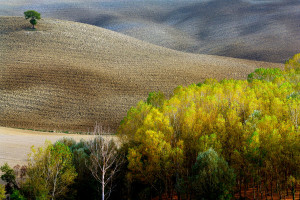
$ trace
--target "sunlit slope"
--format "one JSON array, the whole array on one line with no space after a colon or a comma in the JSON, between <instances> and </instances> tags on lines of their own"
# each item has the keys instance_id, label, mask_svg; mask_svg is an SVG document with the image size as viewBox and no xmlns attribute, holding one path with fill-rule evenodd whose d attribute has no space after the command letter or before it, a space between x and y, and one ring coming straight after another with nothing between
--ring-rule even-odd
<instances>
[{"instance_id":1,"label":"sunlit slope","mask_svg":"<svg viewBox=\"0 0 300 200\"><path fill-rule=\"evenodd\" d=\"M44 19L39 22L37 32L29 29L30 23L21 17L0 17L0 125L4 126L51 130L90 131L96 122L109 129L114 130L126 114L127 110L141 99L145 100L149 92L160 90L169 95L176 86L200 82L207 78L232 78L243 79L257 67L282 67L282 65L215 56L201 55L183 53L157 46L117 33L94 26L74 22L51 19Z\"/></svg>"},{"instance_id":2,"label":"sunlit slope","mask_svg":"<svg viewBox=\"0 0 300 200\"><path fill-rule=\"evenodd\" d=\"M24 11L32 9L41 13L41 17L75 21L98 26L131 36L144 41L176 50L180 51L205 54L281 63L291 58L294 54L299 53L300 39L300 28L299 24L300 18L299 12L300 8L300 0L190 0L186 1L180 0L50 0L29 1L23 0L16 0L10 1L4 0L0 0L0 16L23 16Z\"/></svg>"}]
</instances>

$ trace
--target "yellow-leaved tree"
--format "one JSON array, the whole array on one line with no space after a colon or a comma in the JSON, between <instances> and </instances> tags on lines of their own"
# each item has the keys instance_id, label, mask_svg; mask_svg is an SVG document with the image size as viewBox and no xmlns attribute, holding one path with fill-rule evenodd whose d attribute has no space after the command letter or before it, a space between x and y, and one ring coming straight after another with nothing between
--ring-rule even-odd
<instances>
[{"instance_id":1,"label":"yellow-leaved tree","mask_svg":"<svg viewBox=\"0 0 300 200\"><path fill-rule=\"evenodd\" d=\"M4 200L6 197L5 193L6 193L4 185L0 184L0 200Z\"/></svg>"},{"instance_id":2,"label":"yellow-leaved tree","mask_svg":"<svg viewBox=\"0 0 300 200\"><path fill-rule=\"evenodd\" d=\"M127 155L131 177L151 184L158 180L165 187L161 192L171 193L170 187L174 186L178 195L187 199L195 197L191 185L192 170L198 155L211 148L235 170L237 181L236 187L241 198L245 197L247 188L253 188L252 193L254 199L261 198L266 194L277 192L282 199L285 195L285 190L290 190L294 194L300 179L300 132L299 128L300 122L300 54L296 54L291 60L287 62L285 70L271 68L267 69L258 69L249 75L247 80L224 80L220 81L209 79L202 83L185 87L179 86L175 88L173 94L168 100L160 93L152 93L148 99L148 103L141 102L135 107L131 108L117 132L131 144ZM243 188L245 193L241 194Z\"/></svg>"},{"instance_id":3,"label":"yellow-leaved tree","mask_svg":"<svg viewBox=\"0 0 300 200\"><path fill-rule=\"evenodd\" d=\"M43 147L36 149L32 146L32 151L30 155L29 154L27 173L28 177L26 181L23 189L27 192L30 199L51 199L53 200L64 195L68 190L68 186L73 183L77 175L76 171L72 163L72 154L70 151L69 147L62 143L58 142L54 145L48 142Z\"/></svg>"}]
</instances>

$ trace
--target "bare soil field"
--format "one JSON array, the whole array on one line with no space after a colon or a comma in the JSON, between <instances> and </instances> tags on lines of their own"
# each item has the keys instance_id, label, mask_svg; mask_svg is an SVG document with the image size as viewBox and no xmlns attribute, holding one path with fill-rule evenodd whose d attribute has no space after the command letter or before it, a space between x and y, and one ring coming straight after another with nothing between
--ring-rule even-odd
<instances>
[{"instance_id":1,"label":"bare soil field","mask_svg":"<svg viewBox=\"0 0 300 200\"><path fill-rule=\"evenodd\" d=\"M0 16L23 16L23 12L30 9L34 9L42 13L42 17L47 17L75 21L94 25L115 31L161 46L181 51L206 54L282 63L300 51L300 28L299 24L300 16L299 12L300 8L300 0L294 0L182 0L63 0L46 0L34 1L16 0L10 1L4 0L0 0Z\"/></svg>"},{"instance_id":2,"label":"bare soil field","mask_svg":"<svg viewBox=\"0 0 300 200\"><path fill-rule=\"evenodd\" d=\"M4 127L0 127L0 166L7 162L12 167L18 164L22 165L27 163L27 156L31 150L31 146L40 147L44 145L45 141L49 141L53 143L60 139L65 138L72 138L76 141L79 142L81 139L88 140L95 136L89 135L71 134L42 132L26 130L9 128ZM113 136L108 135L103 138L111 139Z\"/></svg>"},{"instance_id":3,"label":"bare soil field","mask_svg":"<svg viewBox=\"0 0 300 200\"><path fill-rule=\"evenodd\" d=\"M19 165L26 165L27 163L28 155L31 151L31 147L33 146L36 148L44 146L46 141L49 141L53 143L60 139L67 138L72 138L78 142L83 139L83 140L87 141L95 137L92 135L69 134L61 133L53 133L27 130L10 128L4 127L0 127L0 167L6 163L10 164L8 165L12 167ZM113 139L117 142L116 136L108 135L102 135L103 138L107 140ZM0 178L0 184L4 184L4 183Z\"/></svg>"},{"instance_id":4,"label":"bare soil field","mask_svg":"<svg viewBox=\"0 0 300 200\"><path fill-rule=\"evenodd\" d=\"M173 89L179 85L188 85L192 83L198 83L208 78L222 79L226 78L245 79L248 74L258 67L284 67L280 64L254 61L216 56L185 53L150 44L118 33L94 26L75 22L52 19L46 19L40 20L36 30L31 30L29 22L21 17L0 17L0 126L41 130L87 132L93 129L95 123L100 124L110 132L114 132L130 107L147 98L149 92L162 90L167 96L172 93Z\"/></svg>"}]
</instances>

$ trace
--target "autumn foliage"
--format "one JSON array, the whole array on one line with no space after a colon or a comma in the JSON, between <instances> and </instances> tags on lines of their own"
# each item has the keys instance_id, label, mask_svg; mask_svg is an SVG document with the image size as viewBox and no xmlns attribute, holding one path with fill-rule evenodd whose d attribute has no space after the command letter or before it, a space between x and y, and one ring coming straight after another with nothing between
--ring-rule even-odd
<instances>
[{"instance_id":1,"label":"autumn foliage","mask_svg":"<svg viewBox=\"0 0 300 200\"><path fill-rule=\"evenodd\" d=\"M150 184L152 189L160 194L165 193L171 194L175 191L184 198L196 197L191 186L191 181L195 175L192 170L199 153L204 152L211 148L219 155L225 159L230 167L234 170L236 177L235 191L242 197L242 188L254 188L253 197L257 198L267 194L273 195L275 191L282 198L290 190L294 196L296 187L300 179L300 132L299 128L300 120L300 54L296 54L294 58L287 62L285 70L275 69L258 69L249 75L247 80L224 80L219 82L211 79L197 85L193 84L187 87L180 86L175 89L173 95L168 99L156 99L161 95L151 93L146 103L142 101L138 103L136 107L131 108L119 127L118 134L127 142L131 144L128 150L128 160L129 178ZM154 105L150 102L161 102ZM151 96L157 98L151 100Z\"/></svg>"}]
</instances>

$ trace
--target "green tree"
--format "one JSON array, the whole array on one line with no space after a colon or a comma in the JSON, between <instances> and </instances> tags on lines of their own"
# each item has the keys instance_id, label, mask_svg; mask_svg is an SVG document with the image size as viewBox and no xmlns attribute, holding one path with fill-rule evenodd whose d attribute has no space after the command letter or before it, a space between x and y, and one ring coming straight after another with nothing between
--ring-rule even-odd
<instances>
[{"instance_id":1,"label":"green tree","mask_svg":"<svg viewBox=\"0 0 300 200\"><path fill-rule=\"evenodd\" d=\"M149 95L147 99L147 103L152 105L153 106L158 108L162 107L163 104L165 100L165 97L163 93L159 91L160 92L153 92L149 93Z\"/></svg>"},{"instance_id":2,"label":"green tree","mask_svg":"<svg viewBox=\"0 0 300 200\"><path fill-rule=\"evenodd\" d=\"M7 183L6 186L6 191L10 194L12 193L14 189L18 189L18 186L16 182L16 176L14 171L6 162L4 165L0 167L0 170L4 173L1 175L1 179Z\"/></svg>"},{"instance_id":3,"label":"green tree","mask_svg":"<svg viewBox=\"0 0 300 200\"><path fill-rule=\"evenodd\" d=\"M277 68L259 68L254 71L254 72L249 74L248 77L248 81L251 82L255 79L257 80L261 80L272 81L276 78L282 76L282 70L281 70Z\"/></svg>"},{"instance_id":4,"label":"green tree","mask_svg":"<svg viewBox=\"0 0 300 200\"><path fill-rule=\"evenodd\" d=\"M10 199L13 200L26 200L26 198L21 194L19 190L14 190L12 194L10 195Z\"/></svg>"},{"instance_id":5,"label":"green tree","mask_svg":"<svg viewBox=\"0 0 300 200\"><path fill-rule=\"evenodd\" d=\"M6 198L5 192L6 193L4 185L0 184L0 200L2 200Z\"/></svg>"},{"instance_id":6,"label":"green tree","mask_svg":"<svg viewBox=\"0 0 300 200\"><path fill-rule=\"evenodd\" d=\"M90 160L89 159L90 152L87 145L87 142L82 139L81 141L77 143L74 139L68 138L63 138L56 142L61 142L69 147L73 155L73 164L76 169L76 171L78 175L75 180L74 184L73 184L69 187L70 189L68 193L65 195L70 199L85 199L87 195L88 195L90 199L96 199L98 194L97 187L97 182L94 178L90 172L90 170L86 167L86 163Z\"/></svg>"},{"instance_id":7,"label":"green tree","mask_svg":"<svg viewBox=\"0 0 300 200\"><path fill-rule=\"evenodd\" d=\"M229 167L227 162L221 157L212 149L210 149L207 151L199 154L196 162L193 168L192 185L196 199L215 200L231 199L232 197L233 186L235 185L235 175L233 170Z\"/></svg>"},{"instance_id":8,"label":"green tree","mask_svg":"<svg viewBox=\"0 0 300 200\"><path fill-rule=\"evenodd\" d=\"M25 19L30 19L30 23L32 24L32 29L36 28L34 27L37 23L37 20L41 19L41 15L40 17L41 14L36 11L32 10L27 10L29 11L24 12Z\"/></svg>"},{"instance_id":9,"label":"green tree","mask_svg":"<svg viewBox=\"0 0 300 200\"><path fill-rule=\"evenodd\" d=\"M55 199L64 195L68 190L68 186L73 183L77 175L74 167L72 164L72 154L70 151L69 147L59 142L54 145L48 143L44 148L40 148L37 150L32 146L32 152L29 156L28 168L27 170L28 178L25 184L25 190L29 192L29 197L36 199Z\"/></svg>"}]
</instances>

